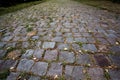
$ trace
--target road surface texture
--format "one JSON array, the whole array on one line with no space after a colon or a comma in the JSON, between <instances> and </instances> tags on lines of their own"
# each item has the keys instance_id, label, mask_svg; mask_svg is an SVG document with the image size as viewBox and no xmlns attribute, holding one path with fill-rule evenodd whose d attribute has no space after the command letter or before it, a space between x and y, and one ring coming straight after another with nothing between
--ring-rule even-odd
<instances>
[{"instance_id":1,"label":"road surface texture","mask_svg":"<svg viewBox=\"0 0 120 80\"><path fill-rule=\"evenodd\" d=\"M0 16L0 27L1 25L0 34L0 71L2 75L9 74L6 78L8 80L119 80L120 78L120 15L93 7L82 4L74 1L68 0L49 0L49 1L27 8L15 12Z\"/></svg>"}]
</instances>

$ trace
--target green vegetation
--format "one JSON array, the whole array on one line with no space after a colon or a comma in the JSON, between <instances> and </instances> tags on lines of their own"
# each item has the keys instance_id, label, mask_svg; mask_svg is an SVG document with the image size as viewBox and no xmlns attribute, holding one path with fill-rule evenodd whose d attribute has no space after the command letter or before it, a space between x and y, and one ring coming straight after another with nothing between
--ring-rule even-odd
<instances>
[{"instance_id":1,"label":"green vegetation","mask_svg":"<svg viewBox=\"0 0 120 80\"><path fill-rule=\"evenodd\" d=\"M1 71L0 72L0 80L5 80L6 78L9 74L10 73L8 69Z\"/></svg>"},{"instance_id":2,"label":"green vegetation","mask_svg":"<svg viewBox=\"0 0 120 80\"><path fill-rule=\"evenodd\" d=\"M85 4L99 8L105 10L107 10L111 12L120 13L120 4L116 3L113 3L112 0L74 0L79 2ZM116 1L117 1L118 0L116 0ZM119 1L120 1L120 0L119 0Z\"/></svg>"},{"instance_id":3,"label":"green vegetation","mask_svg":"<svg viewBox=\"0 0 120 80\"><path fill-rule=\"evenodd\" d=\"M76 44L78 44L81 48L83 45L83 43L81 42L76 42Z\"/></svg>"},{"instance_id":4,"label":"green vegetation","mask_svg":"<svg viewBox=\"0 0 120 80\"><path fill-rule=\"evenodd\" d=\"M37 1L25 3L18 4L10 7L0 7L0 15L1 15L12 12L22 9L28 7L41 3L47 0L43 0L41 1Z\"/></svg>"}]
</instances>

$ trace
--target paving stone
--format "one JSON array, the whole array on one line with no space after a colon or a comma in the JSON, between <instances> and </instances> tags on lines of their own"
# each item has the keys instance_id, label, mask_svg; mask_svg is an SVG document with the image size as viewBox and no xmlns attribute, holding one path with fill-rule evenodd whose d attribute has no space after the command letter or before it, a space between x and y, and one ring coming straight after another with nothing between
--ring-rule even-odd
<instances>
[{"instance_id":1,"label":"paving stone","mask_svg":"<svg viewBox=\"0 0 120 80\"><path fill-rule=\"evenodd\" d=\"M69 80L70 80L71 76L72 78L72 73L74 68L75 67L67 65L65 68L65 78Z\"/></svg>"},{"instance_id":2,"label":"paving stone","mask_svg":"<svg viewBox=\"0 0 120 80\"><path fill-rule=\"evenodd\" d=\"M115 54L120 55L120 46L112 46L110 49L110 51L114 53Z\"/></svg>"},{"instance_id":3,"label":"paving stone","mask_svg":"<svg viewBox=\"0 0 120 80\"><path fill-rule=\"evenodd\" d=\"M5 57L6 53L6 51L4 50L0 50L0 59L4 57Z\"/></svg>"},{"instance_id":4,"label":"paving stone","mask_svg":"<svg viewBox=\"0 0 120 80\"><path fill-rule=\"evenodd\" d=\"M25 54L23 54L21 58L28 58L29 59L33 57L34 50L30 49L28 50L26 50Z\"/></svg>"},{"instance_id":5,"label":"paving stone","mask_svg":"<svg viewBox=\"0 0 120 80\"><path fill-rule=\"evenodd\" d=\"M106 56L101 54L97 54L95 55L94 56L94 57L96 61L97 64L101 67L105 67L110 66L110 63Z\"/></svg>"},{"instance_id":6,"label":"paving stone","mask_svg":"<svg viewBox=\"0 0 120 80\"><path fill-rule=\"evenodd\" d=\"M73 52L63 51L61 51L59 55L59 60L66 63L73 63L75 61L75 57Z\"/></svg>"},{"instance_id":7,"label":"paving stone","mask_svg":"<svg viewBox=\"0 0 120 80\"><path fill-rule=\"evenodd\" d=\"M41 42L39 41L40 42L36 42L36 46L34 47L39 48L41 47Z\"/></svg>"},{"instance_id":8,"label":"paving stone","mask_svg":"<svg viewBox=\"0 0 120 80\"><path fill-rule=\"evenodd\" d=\"M72 35L72 33L64 33L63 37L64 36L67 37L71 37Z\"/></svg>"},{"instance_id":9,"label":"paving stone","mask_svg":"<svg viewBox=\"0 0 120 80\"><path fill-rule=\"evenodd\" d=\"M19 75L19 73L11 72L9 76L8 76L6 80L17 80L17 79Z\"/></svg>"},{"instance_id":10,"label":"paving stone","mask_svg":"<svg viewBox=\"0 0 120 80\"><path fill-rule=\"evenodd\" d=\"M102 68L89 68L88 73L89 77L90 75L91 80L106 80L104 77L104 73Z\"/></svg>"},{"instance_id":11,"label":"paving stone","mask_svg":"<svg viewBox=\"0 0 120 80\"><path fill-rule=\"evenodd\" d=\"M17 71L28 72L30 72L31 67L33 66L34 62L33 60L23 59L21 59L17 67Z\"/></svg>"},{"instance_id":12,"label":"paving stone","mask_svg":"<svg viewBox=\"0 0 120 80\"><path fill-rule=\"evenodd\" d=\"M68 38L66 38L66 42L69 43L73 43L73 41L74 41L72 37Z\"/></svg>"},{"instance_id":13,"label":"paving stone","mask_svg":"<svg viewBox=\"0 0 120 80\"><path fill-rule=\"evenodd\" d=\"M9 68L14 66L16 61L14 60L4 60L6 61L1 61L0 66L0 71L2 70L11 69Z\"/></svg>"},{"instance_id":14,"label":"paving stone","mask_svg":"<svg viewBox=\"0 0 120 80\"><path fill-rule=\"evenodd\" d=\"M27 80L41 80L41 78L40 77L32 76Z\"/></svg>"},{"instance_id":15,"label":"paving stone","mask_svg":"<svg viewBox=\"0 0 120 80\"><path fill-rule=\"evenodd\" d=\"M81 64L85 65L88 64L92 64L89 54L80 54L76 56L76 62L77 64Z\"/></svg>"},{"instance_id":16,"label":"paving stone","mask_svg":"<svg viewBox=\"0 0 120 80\"><path fill-rule=\"evenodd\" d=\"M39 36L34 36L33 35L32 40L38 40L39 38Z\"/></svg>"},{"instance_id":17,"label":"paving stone","mask_svg":"<svg viewBox=\"0 0 120 80\"><path fill-rule=\"evenodd\" d=\"M88 42L91 43L95 43L96 42L94 38L92 37L87 37Z\"/></svg>"},{"instance_id":18,"label":"paving stone","mask_svg":"<svg viewBox=\"0 0 120 80\"><path fill-rule=\"evenodd\" d=\"M97 52L97 48L96 47L94 44L83 44L82 47L83 45L82 49L85 50L90 51L94 52L92 51Z\"/></svg>"},{"instance_id":19,"label":"paving stone","mask_svg":"<svg viewBox=\"0 0 120 80\"><path fill-rule=\"evenodd\" d=\"M120 56L113 55L109 55L109 56L112 61L112 63L119 67L120 67Z\"/></svg>"},{"instance_id":20,"label":"paving stone","mask_svg":"<svg viewBox=\"0 0 120 80\"><path fill-rule=\"evenodd\" d=\"M70 48L69 44L65 44L61 43L59 44L58 45L58 49L60 50L64 50L66 47L68 51Z\"/></svg>"},{"instance_id":21,"label":"paving stone","mask_svg":"<svg viewBox=\"0 0 120 80\"><path fill-rule=\"evenodd\" d=\"M111 80L119 80L120 78L119 74L120 76L120 70L109 70L109 72Z\"/></svg>"},{"instance_id":22,"label":"paving stone","mask_svg":"<svg viewBox=\"0 0 120 80\"><path fill-rule=\"evenodd\" d=\"M49 48L52 49L54 48L56 43L54 42L44 42L42 48L47 49Z\"/></svg>"},{"instance_id":23,"label":"paving stone","mask_svg":"<svg viewBox=\"0 0 120 80\"><path fill-rule=\"evenodd\" d=\"M31 72L36 75L43 76L46 74L48 66L48 63L44 62L36 62L38 63L34 63L36 64L32 67Z\"/></svg>"},{"instance_id":24,"label":"paving stone","mask_svg":"<svg viewBox=\"0 0 120 80\"><path fill-rule=\"evenodd\" d=\"M75 52L79 52L79 50L81 50L80 46L77 44L72 44L72 48Z\"/></svg>"},{"instance_id":25,"label":"paving stone","mask_svg":"<svg viewBox=\"0 0 120 80\"><path fill-rule=\"evenodd\" d=\"M0 42L0 49L1 49L5 46L5 42Z\"/></svg>"},{"instance_id":26,"label":"paving stone","mask_svg":"<svg viewBox=\"0 0 120 80\"><path fill-rule=\"evenodd\" d=\"M42 59L42 55L44 54L44 50L42 49L36 49L34 52L33 57L37 58L38 59Z\"/></svg>"},{"instance_id":27,"label":"paving stone","mask_svg":"<svg viewBox=\"0 0 120 80\"><path fill-rule=\"evenodd\" d=\"M76 42L80 42L87 43L87 39L83 37L79 37L81 38L75 38L75 40Z\"/></svg>"},{"instance_id":28,"label":"paving stone","mask_svg":"<svg viewBox=\"0 0 120 80\"><path fill-rule=\"evenodd\" d=\"M53 60L57 60L58 51L56 50L47 50L45 53L44 59L47 60L52 61Z\"/></svg>"},{"instance_id":29,"label":"paving stone","mask_svg":"<svg viewBox=\"0 0 120 80\"><path fill-rule=\"evenodd\" d=\"M72 80L85 80L85 76L83 72L83 70L84 68L80 66L75 66L73 71L72 74Z\"/></svg>"},{"instance_id":30,"label":"paving stone","mask_svg":"<svg viewBox=\"0 0 120 80\"><path fill-rule=\"evenodd\" d=\"M3 38L2 41L9 41L14 37L12 36L7 36Z\"/></svg>"},{"instance_id":31,"label":"paving stone","mask_svg":"<svg viewBox=\"0 0 120 80\"><path fill-rule=\"evenodd\" d=\"M51 67L49 69L47 73L47 76L55 76L56 75L61 76L62 74L62 67L61 63L51 63Z\"/></svg>"},{"instance_id":32,"label":"paving stone","mask_svg":"<svg viewBox=\"0 0 120 80\"><path fill-rule=\"evenodd\" d=\"M22 44L22 48L28 48L30 44L27 42L23 42Z\"/></svg>"},{"instance_id":33,"label":"paving stone","mask_svg":"<svg viewBox=\"0 0 120 80\"><path fill-rule=\"evenodd\" d=\"M52 39L52 41L59 42L64 42L64 41L63 37L56 37Z\"/></svg>"}]
</instances>

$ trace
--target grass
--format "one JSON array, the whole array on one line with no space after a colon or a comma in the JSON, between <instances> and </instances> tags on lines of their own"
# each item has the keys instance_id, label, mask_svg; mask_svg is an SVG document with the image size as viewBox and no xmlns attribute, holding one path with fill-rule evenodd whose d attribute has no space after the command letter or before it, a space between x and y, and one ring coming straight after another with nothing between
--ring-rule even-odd
<instances>
[{"instance_id":1,"label":"grass","mask_svg":"<svg viewBox=\"0 0 120 80\"><path fill-rule=\"evenodd\" d=\"M3 15L9 13L14 12L18 10L24 9L24 8L32 6L43 2L47 0L43 0L41 1L37 1L24 3L19 4L9 7L0 7L0 15Z\"/></svg>"},{"instance_id":2,"label":"grass","mask_svg":"<svg viewBox=\"0 0 120 80\"><path fill-rule=\"evenodd\" d=\"M111 2L112 1L106 0L74 0L79 2L85 4L96 7L102 9L107 10L111 12L114 12L120 14L120 4Z\"/></svg>"}]
</instances>

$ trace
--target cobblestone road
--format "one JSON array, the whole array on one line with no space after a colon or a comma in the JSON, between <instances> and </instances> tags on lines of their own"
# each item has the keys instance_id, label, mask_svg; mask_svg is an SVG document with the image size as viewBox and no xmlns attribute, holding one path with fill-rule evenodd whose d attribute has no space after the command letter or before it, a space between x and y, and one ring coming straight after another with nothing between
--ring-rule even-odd
<instances>
[{"instance_id":1,"label":"cobblestone road","mask_svg":"<svg viewBox=\"0 0 120 80\"><path fill-rule=\"evenodd\" d=\"M64 80L119 80L120 78L120 21L120 15L109 12L105 10L101 10L94 7L87 6L77 2L69 0L52 0L45 2L16 12L0 16L0 26L2 27L0 30L0 74L6 75L6 69L9 73L8 77L5 79L10 80Z\"/></svg>"}]
</instances>

